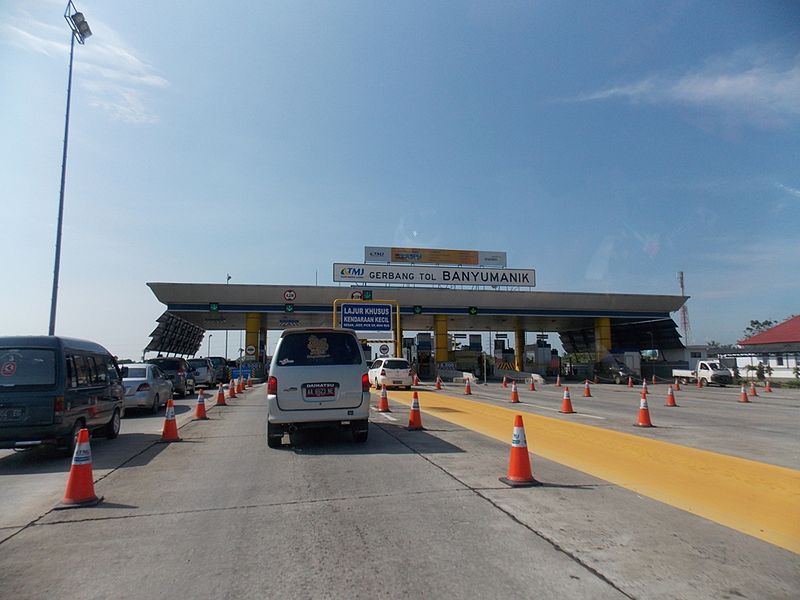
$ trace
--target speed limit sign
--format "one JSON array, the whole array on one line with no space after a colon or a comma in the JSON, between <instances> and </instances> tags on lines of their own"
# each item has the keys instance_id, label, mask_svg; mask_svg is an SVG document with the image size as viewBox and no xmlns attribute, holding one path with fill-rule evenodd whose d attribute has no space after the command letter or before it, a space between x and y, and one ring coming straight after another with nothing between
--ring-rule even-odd
<instances>
[{"instance_id":1,"label":"speed limit sign","mask_svg":"<svg viewBox=\"0 0 800 600\"><path fill-rule=\"evenodd\" d=\"M388 355L390 349L388 345L387 344L383 344L379 347L379 351L383 356Z\"/></svg>"},{"instance_id":2,"label":"speed limit sign","mask_svg":"<svg viewBox=\"0 0 800 600\"><path fill-rule=\"evenodd\" d=\"M283 295L285 301L289 302L293 302L296 298L296 292L292 289L286 289Z\"/></svg>"}]
</instances>

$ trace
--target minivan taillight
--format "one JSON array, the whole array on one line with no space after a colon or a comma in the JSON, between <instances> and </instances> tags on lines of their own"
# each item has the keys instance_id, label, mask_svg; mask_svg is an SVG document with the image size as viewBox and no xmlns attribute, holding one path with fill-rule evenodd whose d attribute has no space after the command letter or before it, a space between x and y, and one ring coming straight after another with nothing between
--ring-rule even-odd
<instances>
[{"instance_id":1,"label":"minivan taillight","mask_svg":"<svg viewBox=\"0 0 800 600\"><path fill-rule=\"evenodd\" d=\"M362 392L369 392L370 388L370 385L368 373L364 373L362 376Z\"/></svg>"},{"instance_id":2,"label":"minivan taillight","mask_svg":"<svg viewBox=\"0 0 800 600\"><path fill-rule=\"evenodd\" d=\"M277 395L277 391L278 387L277 379L275 376L271 376L268 378L266 390L268 395Z\"/></svg>"},{"instance_id":3,"label":"minivan taillight","mask_svg":"<svg viewBox=\"0 0 800 600\"><path fill-rule=\"evenodd\" d=\"M56 396L54 399L54 414L58 415L64 412L64 396Z\"/></svg>"}]
</instances>

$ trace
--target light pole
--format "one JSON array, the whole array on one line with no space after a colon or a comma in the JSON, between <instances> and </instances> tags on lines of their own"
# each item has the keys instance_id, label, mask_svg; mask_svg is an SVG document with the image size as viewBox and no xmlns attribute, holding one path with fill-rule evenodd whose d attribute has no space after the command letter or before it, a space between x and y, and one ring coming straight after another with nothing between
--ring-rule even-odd
<instances>
[{"instance_id":1,"label":"light pole","mask_svg":"<svg viewBox=\"0 0 800 600\"><path fill-rule=\"evenodd\" d=\"M209 334L208 339L208 346L207 357L210 357L210 349L211 339L213 336L213 334Z\"/></svg>"},{"instance_id":2,"label":"light pole","mask_svg":"<svg viewBox=\"0 0 800 600\"><path fill-rule=\"evenodd\" d=\"M228 330L226 327L225 336L225 356L226 362L228 359ZM225 274L227 275L226 280L226 287L231 279L231 278L230 274Z\"/></svg>"},{"instance_id":3,"label":"light pole","mask_svg":"<svg viewBox=\"0 0 800 600\"><path fill-rule=\"evenodd\" d=\"M54 268L49 327L49 335L54 336L59 276L64 200L68 139L71 93L72 73L74 49L74 44L76 40L83 46L85 39L93 34L83 14L77 11L72 1L69 0L65 10L64 16L72 32L71 38L67 97L61 175L61 177Z\"/></svg>"}]
</instances>

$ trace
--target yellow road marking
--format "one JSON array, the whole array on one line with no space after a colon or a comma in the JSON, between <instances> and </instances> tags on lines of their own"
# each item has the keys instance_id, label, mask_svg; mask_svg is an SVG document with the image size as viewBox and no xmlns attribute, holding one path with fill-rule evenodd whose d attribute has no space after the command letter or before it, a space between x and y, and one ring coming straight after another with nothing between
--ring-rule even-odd
<instances>
[{"instance_id":1,"label":"yellow road marking","mask_svg":"<svg viewBox=\"0 0 800 600\"><path fill-rule=\"evenodd\" d=\"M447 395L441 392L419 392L421 411L504 442L510 442L515 414L523 414L529 451L535 454L708 519L796 553L800 555L800 471L591 426ZM397 392L390 399L410 406L411 392Z\"/></svg>"}]
</instances>

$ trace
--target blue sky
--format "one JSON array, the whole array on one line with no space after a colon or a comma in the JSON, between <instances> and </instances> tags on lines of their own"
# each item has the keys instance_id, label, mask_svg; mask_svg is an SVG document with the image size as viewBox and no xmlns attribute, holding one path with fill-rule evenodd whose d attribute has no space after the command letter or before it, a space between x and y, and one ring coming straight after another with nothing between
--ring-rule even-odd
<instances>
[{"instance_id":1,"label":"blue sky","mask_svg":"<svg viewBox=\"0 0 800 600\"><path fill-rule=\"evenodd\" d=\"M800 5L795 2L345 2L126 3L77 1L95 35L76 48L57 333L98 340L119 356L138 356L163 309L145 285L147 281L220 282L282 284L330 284L333 261L360 262L365 244L507 251L510 267L537 269L538 290L678 294L677 271L685 271L692 342L735 342L751 319L782 319L800 311ZM69 38L63 2L7 0L0 7L0 178L3 184L2 223L3 290L0 329L4 334L47 333L66 97ZM221 352L225 336L213 336L212 354Z\"/></svg>"}]
</instances>

